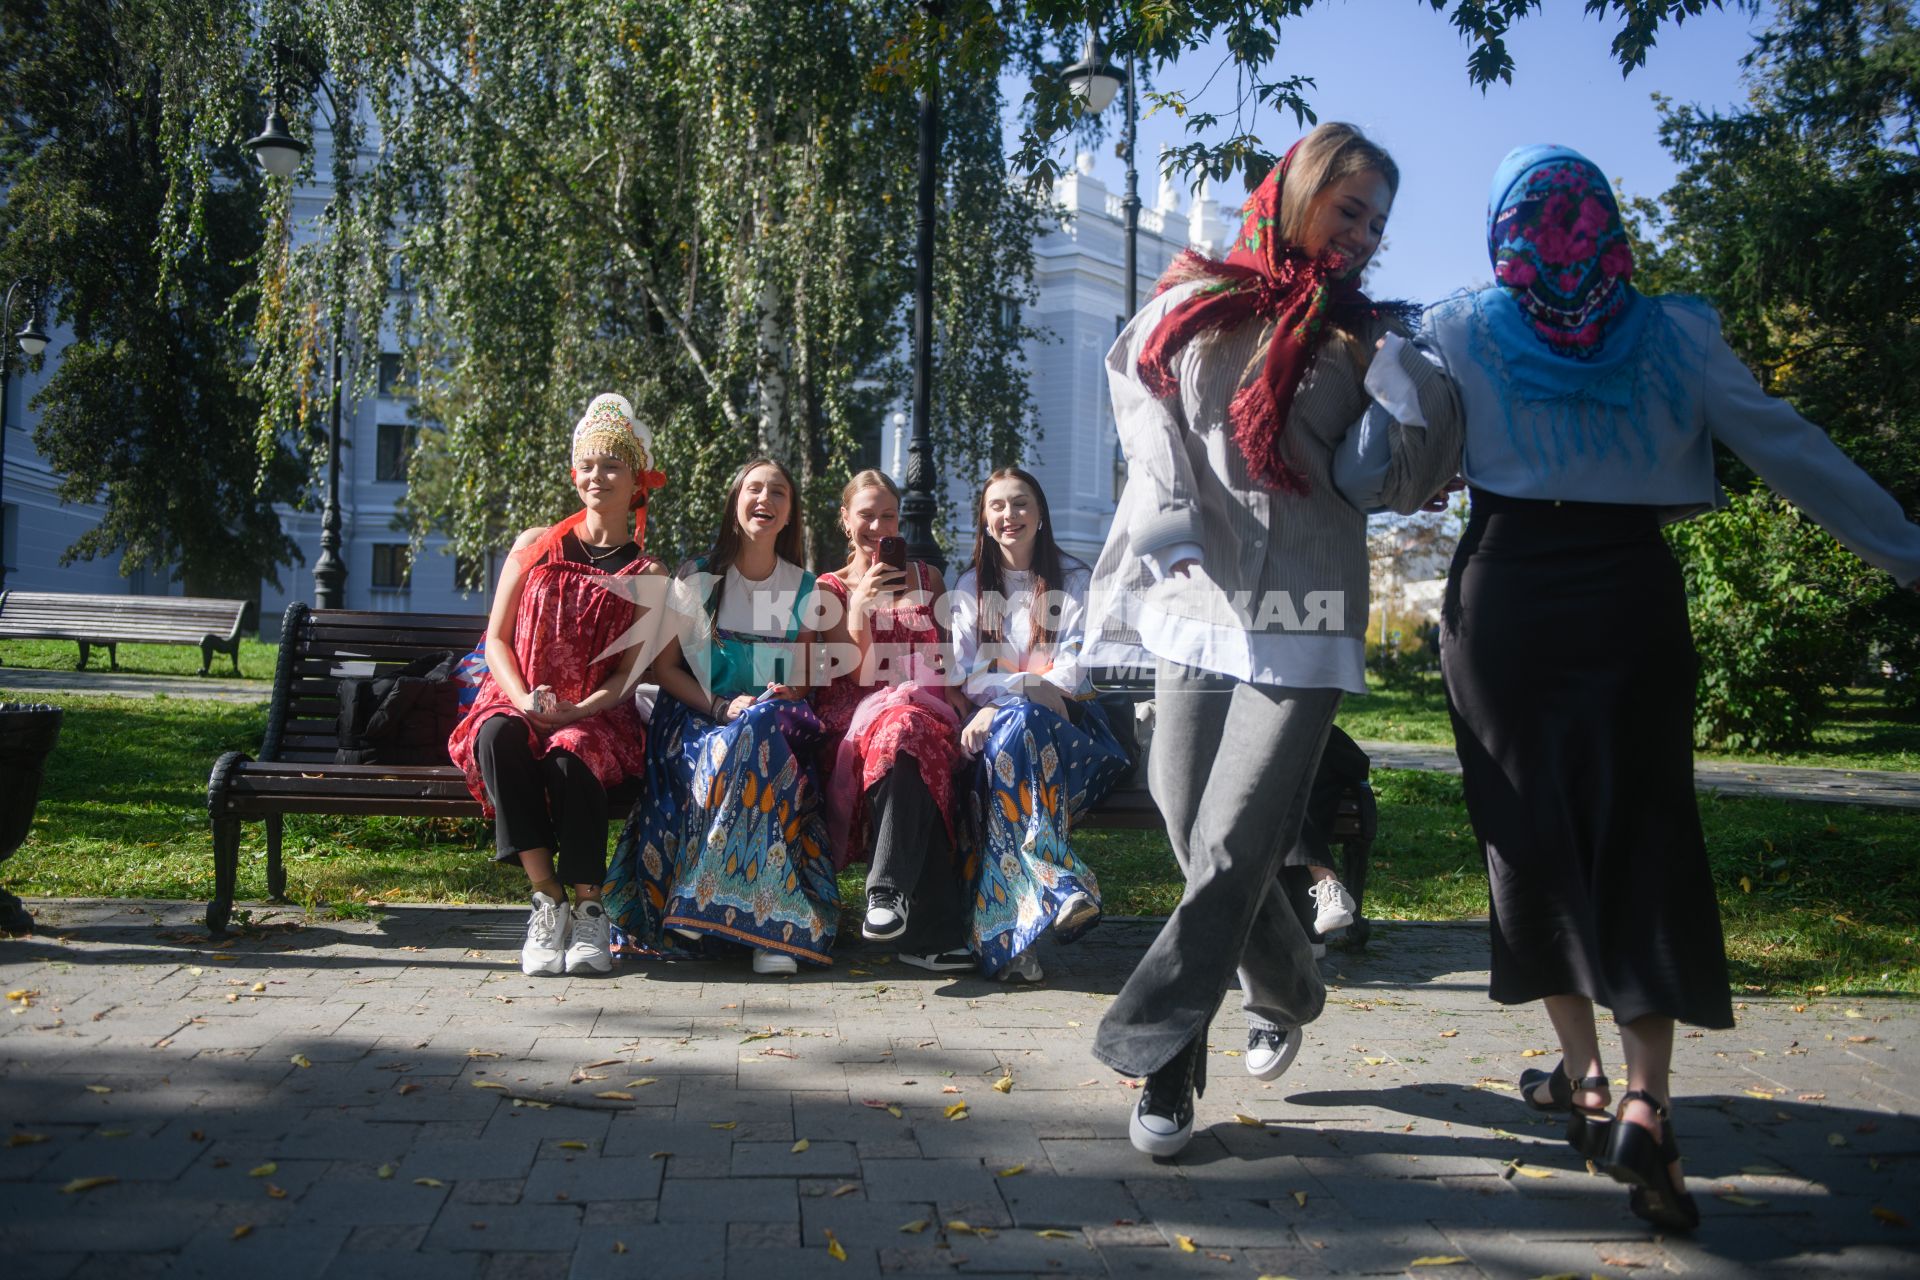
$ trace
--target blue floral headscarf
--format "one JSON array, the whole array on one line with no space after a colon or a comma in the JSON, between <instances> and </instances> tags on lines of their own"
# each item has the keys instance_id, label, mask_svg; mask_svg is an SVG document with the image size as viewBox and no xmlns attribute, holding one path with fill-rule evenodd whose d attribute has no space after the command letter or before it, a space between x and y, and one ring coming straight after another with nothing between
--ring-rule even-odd
<instances>
[{"instance_id":1,"label":"blue floral headscarf","mask_svg":"<svg viewBox=\"0 0 1920 1280\"><path fill-rule=\"evenodd\" d=\"M1660 400L1674 421L1684 421L1690 412L1687 369L1699 359L1694 345L1666 314L1665 301L1646 298L1631 285L1634 258L1608 179L1588 158L1565 146L1529 145L1510 151L1494 175L1488 206L1488 247L1497 284L1446 306L1466 306L1473 315L1470 351L1501 392L1501 408L1514 450L1539 475L1622 450L1650 467L1658 463L1661 443L1653 429L1652 403Z\"/></svg>"},{"instance_id":2,"label":"blue floral headscarf","mask_svg":"<svg viewBox=\"0 0 1920 1280\"><path fill-rule=\"evenodd\" d=\"M1570 148L1538 145L1514 149L1496 172L1489 202L1488 243L1496 279L1517 303L1539 340L1559 355L1582 359L1598 354L1611 327L1633 307L1633 256L1618 207L1605 175L1592 162Z\"/></svg>"}]
</instances>

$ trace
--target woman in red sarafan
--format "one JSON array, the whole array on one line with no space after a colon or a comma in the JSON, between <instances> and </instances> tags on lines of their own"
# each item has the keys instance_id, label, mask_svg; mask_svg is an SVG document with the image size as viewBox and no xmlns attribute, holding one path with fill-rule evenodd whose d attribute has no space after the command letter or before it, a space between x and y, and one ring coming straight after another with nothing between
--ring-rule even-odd
<instances>
[{"instance_id":1,"label":"woman in red sarafan","mask_svg":"<svg viewBox=\"0 0 1920 1280\"><path fill-rule=\"evenodd\" d=\"M826 776L829 833L837 865L870 860L864 937L897 942L901 961L934 970L971 970L975 963L966 946L967 917L955 850L954 772L960 763L957 715L946 667L948 636L934 608L946 589L937 570L917 561L897 569L878 559L880 540L899 535L899 494L893 480L882 470L855 474L843 492L840 518L852 558L844 568L820 575L819 586L840 602L843 615L825 630L830 649L848 664L817 697L818 712L827 732L820 763Z\"/></svg>"},{"instance_id":2,"label":"woman in red sarafan","mask_svg":"<svg viewBox=\"0 0 1920 1280\"><path fill-rule=\"evenodd\" d=\"M646 493L665 483L663 474L650 470L646 442L624 397L597 396L574 432L571 476L583 509L553 526L526 530L517 541L498 582L485 641L487 671L471 708L449 740L450 759L465 773L469 789L495 824L497 860L518 862L529 877L534 902L522 954L522 970L529 975L611 969L608 920L599 898L606 867L608 790L644 771L644 729L628 695L651 652L635 619L644 618L642 603L665 595L663 570L640 550L644 538Z\"/></svg>"}]
</instances>

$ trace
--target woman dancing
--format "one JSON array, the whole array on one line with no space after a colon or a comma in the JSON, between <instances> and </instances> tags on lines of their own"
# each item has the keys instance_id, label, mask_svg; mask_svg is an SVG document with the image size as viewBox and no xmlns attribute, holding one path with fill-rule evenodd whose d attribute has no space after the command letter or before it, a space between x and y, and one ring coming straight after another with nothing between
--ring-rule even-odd
<instances>
[{"instance_id":1,"label":"woman dancing","mask_svg":"<svg viewBox=\"0 0 1920 1280\"><path fill-rule=\"evenodd\" d=\"M1520 1085L1530 1107L1570 1113L1568 1142L1631 1188L1632 1212L1668 1230L1693 1228L1699 1213L1684 1184L1670 1111L1669 1072L1675 1020L1713 1029L1733 1026L1719 914L1698 814L1691 752L1696 668L1681 574L1660 533L1661 524L1711 509L1717 496L1712 445L1718 440L1863 558L1910 584L1920 577L1920 528L1818 429L1762 390L1722 338L1716 313L1696 298L1640 295L1632 286L1633 259L1609 181L1586 157L1564 147L1527 146L1510 153L1493 178L1487 236L1496 285L1435 307L1426 339L1457 383L1465 417L1463 473L1472 490L1471 516L1450 573L1442 617L1442 659L1469 812L1484 850L1492 905L1491 997L1504 1005L1542 1001L1564 1054L1552 1072L1526 1071ZM1628 1087L1614 1120L1594 1022L1594 1004L1611 1009L1621 1037ZM1356 457L1343 459L1342 472L1367 473ZM1384 403L1405 395L1391 384L1381 386Z\"/></svg>"},{"instance_id":2,"label":"woman dancing","mask_svg":"<svg viewBox=\"0 0 1920 1280\"><path fill-rule=\"evenodd\" d=\"M1432 364L1397 339L1374 358L1400 310L1368 301L1357 279L1381 241L1398 181L1392 158L1349 125L1327 124L1303 138L1257 187L1225 262L1183 253L1107 356L1115 414L1131 477L1097 568L1090 607L1097 662L1141 644L1155 659L1156 730L1148 779L1188 885L1184 896L1101 1023L1094 1056L1125 1074L1148 1076L1129 1125L1135 1147L1159 1157L1179 1152L1193 1133L1195 1090L1204 1089L1207 1027L1237 966L1249 1025L1248 1071L1269 1080L1288 1068L1325 995L1304 931L1275 877L1300 828L1310 786L1342 691L1363 692L1368 580L1364 516L1331 485L1332 451L1369 404L1362 384L1371 366L1399 365L1416 387L1427 428L1410 427L1385 485L1392 506L1416 510L1451 477L1458 421L1451 389Z\"/></svg>"}]
</instances>

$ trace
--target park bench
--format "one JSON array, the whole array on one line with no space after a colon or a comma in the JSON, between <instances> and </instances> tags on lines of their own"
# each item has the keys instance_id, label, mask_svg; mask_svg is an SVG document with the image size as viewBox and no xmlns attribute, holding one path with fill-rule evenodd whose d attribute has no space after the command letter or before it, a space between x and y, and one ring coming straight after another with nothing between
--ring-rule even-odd
<instances>
[{"instance_id":1,"label":"park bench","mask_svg":"<svg viewBox=\"0 0 1920 1280\"><path fill-rule=\"evenodd\" d=\"M215 864L215 897L207 904L206 923L211 934L225 933L236 893L241 831L247 821L265 822L268 890L275 900L284 896L283 821L286 814L335 814L355 816L480 817L481 811L459 770L449 765L338 764L338 683L344 676L392 670L433 652L466 652L485 631L484 615L389 613L313 609L298 601L288 607L284 620L267 724L258 757L232 750L218 758L207 786ZM1344 795L1332 839L1344 847L1343 881L1360 900L1375 823L1372 791L1363 785ZM1145 760L1082 822L1091 827L1156 829L1162 821L1145 786ZM640 784L633 779L614 792L614 813L638 798ZM1368 923L1361 917L1347 933L1353 944L1364 944ZM1125 695L1143 698L1149 690L1135 684ZM1130 720L1121 733L1132 736Z\"/></svg>"},{"instance_id":2,"label":"park bench","mask_svg":"<svg viewBox=\"0 0 1920 1280\"><path fill-rule=\"evenodd\" d=\"M123 595L93 595L17 591L0 592L0 638L72 640L79 645L78 669L86 669L93 646L106 647L112 670L117 670L118 643L163 643L199 645L203 660L199 675L208 676L213 653L228 653L238 676L239 637L249 602L214 598Z\"/></svg>"}]
</instances>

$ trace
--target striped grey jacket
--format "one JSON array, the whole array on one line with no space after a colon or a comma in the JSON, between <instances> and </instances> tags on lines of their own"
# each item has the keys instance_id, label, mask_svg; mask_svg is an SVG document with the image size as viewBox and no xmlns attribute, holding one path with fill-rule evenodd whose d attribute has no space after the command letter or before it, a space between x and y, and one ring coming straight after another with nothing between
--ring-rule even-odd
<instances>
[{"instance_id":1,"label":"striped grey jacket","mask_svg":"<svg viewBox=\"0 0 1920 1280\"><path fill-rule=\"evenodd\" d=\"M1369 579L1364 514L1347 502L1332 482L1333 451L1371 403L1344 342L1325 345L1299 386L1282 443L1309 484L1304 496L1276 492L1252 480L1232 436L1227 407L1265 349L1271 325L1257 323L1195 339L1175 359L1180 392L1162 401L1149 393L1136 374L1139 353L1166 311L1199 286L1196 282L1171 289L1140 310L1106 357L1117 430L1128 465L1128 480L1096 569L1089 621L1093 661L1114 662L1137 656L1136 604L1151 591L1155 609L1255 632L1311 626L1320 636L1365 637ZM1401 512L1415 511L1453 476L1459 458L1461 418L1457 396L1448 378L1407 344L1399 356L1417 391L1426 428L1393 425L1392 471L1383 488L1385 504ZM1217 590L1158 591L1148 557L1183 542L1198 545L1205 577ZM1260 604L1284 591L1298 616L1314 593L1338 592L1339 614L1291 619ZM1369 348L1389 327L1382 321L1364 336Z\"/></svg>"}]
</instances>

